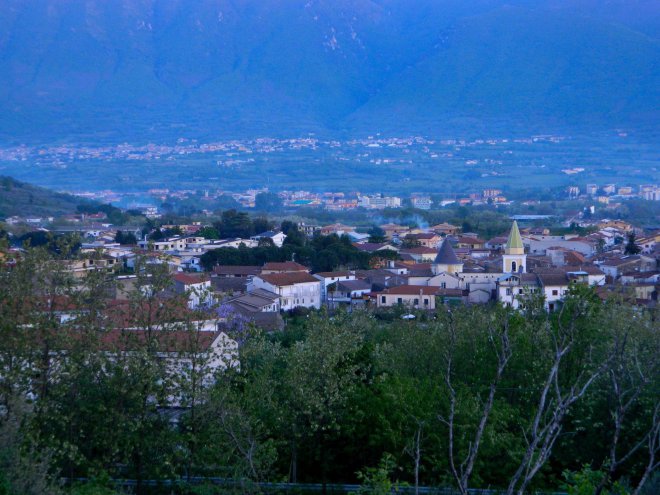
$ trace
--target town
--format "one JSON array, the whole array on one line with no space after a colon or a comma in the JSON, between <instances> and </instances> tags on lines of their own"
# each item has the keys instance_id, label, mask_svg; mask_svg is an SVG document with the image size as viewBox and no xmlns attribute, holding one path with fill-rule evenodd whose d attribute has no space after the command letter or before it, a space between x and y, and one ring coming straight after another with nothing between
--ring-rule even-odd
<instances>
[{"instance_id":1,"label":"town","mask_svg":"<svg viewBox=\"0 0 660 495\"><path fill-rule=\"evenodd\" d=\"M576 185L602 181L601 189L614 183L622 196L636 195L640 185L657 183L659 177L655 161L643 150L631 155L622 151L637 145L623 129L616 129L604 135L523 134L471 136L431 135L387 136L376 133L346 139L309 133L300 137L283 138L269 137L204 141L180 136L163 142L88 144L16 145L0 147L0 174L66 191L90 195L105 202L122 201L122 207L167 193L184 196L200 191L208 203L220 193L246 204L257 190L265 188L282 195L288 205L324 204L334 196L347 195L336 207L349 207L358 196L351 191L361 191L363 196L375 197L380 190L385 196L444 195L443 199L452 200L489 188L505 190L505 195L519 200L517 193L528 187L545 188L559 195ZM527 179L522 183L514 179L522 172ZM574 149L580 149L580 156L574 156ZM385 202L374 201L375 208ZM396 200L386 205L396 206Z\"/></svg>"},{"instance_id":2,"label":"town","mask_svg":"<svg viewBox=\"0 0 660 495\"><path fill-rule=\"evenodd\" d=\"M576 285L592 286L600 298L623 297L632 305L653 308L657 303L660 280L660 230L646 230L621 220L590 220L587 213L574 226L585 232L556 234L539 224L550 216L513 215L506 231L485 240L476 232L464 231L462 227L446 223L423 227L390 223L359 227L336 223L321 225L285 220L279 225L264 218L253 219L252 230L228 228L232 222L252 222L247 213L230 210L224 213L220 222L206 223L198 220L183 224L160 223L145 230L139 227L114 227L103 212L69 215L65 226L48 228L34 226L45 219L7 218L8 227L26 226L22 239L36 240L35 234L54 236L78 236L80 246L66 266L75 280L83 280L88 273L100 270L117 278L124 287L140 276L135 267L146 264L163 266L170 275L174 292L189 295L190 309L213 308L220 304L269 331L284 327L286 314L300 309L315 310L325 307L332 312L344 307L347 311L398 308L413 318L415 311L435 311L442 306L498 303L518 309L531 297L542 296L547 311L557 311L567 293ZM5 253L5 262L19 262L23 250L14 236L14 246ZM483 197L497 198L501 191L486 190ZM340 257L332 250L340 246L347 253ZM264 262L241 264L241 258ZM160 217L156 212L147 209L146 216ZM424 209L429 201L418 203ZM369 204L366 196L361 204Z\"/></svg>"}]
</instances>

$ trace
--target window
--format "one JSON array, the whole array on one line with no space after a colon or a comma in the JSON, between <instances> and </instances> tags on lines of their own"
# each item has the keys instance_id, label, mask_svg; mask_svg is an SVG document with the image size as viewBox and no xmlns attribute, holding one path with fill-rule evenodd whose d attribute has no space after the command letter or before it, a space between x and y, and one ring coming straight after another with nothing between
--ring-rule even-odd
<instances>
[{"instance_id":1,"label":"window","mask_svg":"<svg viewBox=\"0 0 660 495\"><path fill-rule=\"evenodd\" d=\"M512 289L510 288L506 288L506 295L512 295Z\"/></svg>"},{"instance_id":2,"label":"window","mask_svg":"<svg viewBox=\"0 0 660 495\"><path fill-rule=\"evenodd\" d=\"M512 272L516 272L517 270L517 263L514 261L513 261L511 266L512 270Z\"/></svg>"},{"instance_id":3,"label":"window","mask_svg":"<svg viewBox=\"0 0 660 495\"><path fill-rule=\"evenodd\" d=\"M381 299L381 303L385 304L386 302L386 296L382 296Z\"/></svg>"},{"instance_id":4,"label":"window","mask_svg":"<svg viewBox=\"0 0 660 495\"><path fill-rule=\"evenodd\" d=\"M446 289L446 282L442 282L441 284L441 288L444 289Z\"/></svg>"},{"instance_id":5,"label":"window","mask_svg":"<svg viewBox=\"0 0 660 495\"><path fill-rule=\"evenodd\" d=\"M430 299L426 298L424 300L424 305L427 306L429 305L429 300Z\"/></svg>"},{"instance_id":6,"label":"window","mask_svg":"<svg viewBox=\"0 0 660 495\"><path fill-rule=\"evenodd\" d=\"M552 290L552 294L553 296L557 296L559 291L557 290Z\"/></svg>"},{"instance_id":7,"label":"window","mask_svg":"<svg viewBox=\"0 0 660 495\"><path fill-rule=\"evenodd\" d=\"M419 305L419 299L417 298L414 299L414 304L415 306Z\"/></svg>"},{"instance_id":8,"label":"window","mask_svg":"<svg viewBox=\"0 0 660 495\"><path fill-rule=\"evenodd\" d=\"M401 298L397 298L397 304L403 304L403 299Z\"/></svg>"},{"instance_id":9,"label":"window","mask_svg":"<svg viewBox=\"0 0 660 495\"><path fill-rule=\"evenodd\" d=\"M521 288L519 288L518 291L519 294L523 294L523 289Z\"/></svg>"}]
</instances>

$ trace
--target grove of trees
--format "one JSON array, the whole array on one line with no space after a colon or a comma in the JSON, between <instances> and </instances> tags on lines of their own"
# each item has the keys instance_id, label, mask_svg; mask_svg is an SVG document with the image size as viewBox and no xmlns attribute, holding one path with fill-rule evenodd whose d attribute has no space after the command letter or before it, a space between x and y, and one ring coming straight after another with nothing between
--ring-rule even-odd
<instances>
[{"instance_id":1,"label":"grove of trees","mask_svg":"<svg viewBox=\"0 0 660 495\"><path fill-rule=\"evenodd\" d=\"M208 357L197 345L202 337L189 316L166 328L154 324L168 319L172 305L159 297L170 279L160 266L138 264L135 290L128 295L128 324L146 337L118 345L111 353L103 344L117 322L105 316L113 301L106 296L113 280L99 271L80 281L71 280L57 255L38 248L28 250L16 267L0 269L0 494L115 493L110 479L136 479L135 492L146 493L145 480L179 480L178 493L196 493L184 483L192 477L212 476L241 480L245 491L253 491L250 482L273 481L310 482L405 482L412 486L444 486L466 495L471 488L493 488L512 495L541 490L567 490L573 493L657 493L660 446L659 329L657 312L640 310L617 301L602 302L587 288L574 288L560 311L548 315L534 299L520 313L497 305L442 308L405 321L388 314L364 311L329 315L322 311L291 320L283 333L264 334L252 327L226 330L239 341L238 365L208 377ZM172 334L190 365L175 371L168 367L162 351ZM63 478L91 480L84 484L62 485Z\"/></svg>"}]
</instances>

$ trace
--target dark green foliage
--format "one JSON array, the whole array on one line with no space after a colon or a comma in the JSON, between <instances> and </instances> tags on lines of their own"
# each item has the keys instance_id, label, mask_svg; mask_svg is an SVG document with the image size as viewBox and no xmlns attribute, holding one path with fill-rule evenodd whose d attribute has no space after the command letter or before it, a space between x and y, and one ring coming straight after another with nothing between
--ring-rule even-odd
<instances>
[{"instance_id":1,"label":"dark green foliage","mask_svg":"<svg viewBox=\"0 0 660 495\"><path fill-rule=\"evenodd\" d=\"M282 201L277 194L268 192L263 192L256 195L255 200L255 209L258 211L269 213L271 214L280 210L283 205Z\"/></svg>"},{"instance_id":2,"label":"dark green foliage","mask_svg":"<svg viewBox=\"0 0 660 495\"><path fill-rule=\"evenodd\" d=\"M261 244L255 248L248 248L242 245L237 248L222 248L209 251L202 255L201 260L202 266L207 270L211 270L214 265L262 265L267 262L276 261L286 261L294 259L298 262L311 267L313 271L331 271L341 267L359 269L367 269L372 258L377 256L360 251L351 244L350 239L346 236L340 237L336 235L324 236L318 236L308 241L297 229L288 229L289 233L282 247L278 248L270 243Z\"/></svg>"},{"instance_id":3,"label":"dark green foliage","mask_svg":"<svg viewBox=\"0 0 660 495\"><path fill-rule=\"evenodd\" d=\"M0 176L0 216L5 217L16 216L54 216L75 213L81 205L90 206L96 204L91 202L68 194L58 193L4 176Z\"/></svg>"},{"instance_id":4,"label":"dark green foliage","mask_svg":"<svg viewBox=\"0 0 660 495\"><path fill-rule=\"evenodd\" d=\"M369 236L369 243L381 243L386 241L385 233L382 228L376 225L373 225L368 232Z\"/></svg>"},{"instance_id":5,"label":"dark green foliage","mask_svg":"<svg viewBox=\"0 0 660 495\"><path fill-rule=\"evenodd\" d=\"M636 244L636 237L634 232L632 232L627 236L627 241L624 252L628 255L633 255L637 254L641 252L641 248Z\"/></svg>"},{"instance_id":6,"label":"dark green foliage","mask_svg":"<svg viewBox=\"0 0 660 495\"><path fill-rule=\"evenodd\" d=\"M203 237L207 239L218 239L220 238L220 234L216 228L215 227L205 226L196 233L197 236L199 236Z\"/></svg>"},{"instance_id":7,"label":"dark green foliage","mask_svg":"<svg viewBox=\"0 0 660 495\"><path fill-rule=\"evenodd\" d=\"M161 228L156 228L153 232L149 234L148 239L155 241L161 240L169 237L182 235L182 231L179 227L167 228L169 229Z\"/></svg>"},{"instance_id":8,"label":"dark green foliage","mask_svg":"<svg viewBox=\"0 0 660 495\"><path fill-rule=\"evenodd\" d=\"M252 219L253 227L255 234L260 234L267 231L271 230L273 227L273 223L266 217L257 217Z\"/></svg>"},{"instance_id":9,"label":"dark green foliage","mask_svg":"<svg viewBox=\"0 0 660 495\"><path fill-rule=\"evenodd\" d=\"M137 244L137 239L134 233L130 232L125 232L118 230L115 237L115 241L122 245L133 245Z\"/></svg>"},{"instance_id":10,"label":"dark green foliage","mask_svg":"<svg viewBox=\"0 0 660 495\"><path fill-rule=\"evenodd\" d=\"M5 371L0 376L0 404L21 420L10 423L0 414L0 490L47 494L53 476L88 477L94 482L73 488L74 493L110 493L109 478L173 480L194 476L217 476L252 481L363 482L363 489L386 493L400 482L425 485L442 486L455 485L448 462L448 416L454 407L455 427L454 451L460 462L470 449L490 390L495 387L494 399L468 485L472 488L505 488L524 455L543 386L555 362L556 346L571 339L552 385L549 404L591 375L595 378L584 395L567 410L549 460L530 482L529 490L558 490L568 481L572 490L592 490L602 482L606 494L619 493L619 487L638 483L648 459L645 448L636 450L609 473L614 408L617 402L613 379L618 379L633 400L624 416L618 447L619 459L648 433L658 401L658 361L660 341L654 315L616 302L602 303L590 288L572 288L561 311L548 315L537 300L530 301L523 313L498 306L440 307L434 314L419 313L414 321L403 321L396 312L378 320L371 312L297 311L281 334L264 335L252 329L239 349L240 367L222 371L204 386L200 384L205 356L182 346L191 366L169 371L157 346L168 330L153 328L150 308L168 317L167 306L153 294L166 287L170 277L162 267L137 269L138 286L149 285L154 291L137 290L129 296L131 325L148 331L144 342L131 341L131 351L108 353L98 345L112 323L97 316L104 307L108 281L102 273L76 285L45 250L32 249L12 272L0 272L0 361ZM45 303L56 295L87 304L74 320L62 322ZM344 238L333 236L308 241L318 252L338 256L351 244ZM504 335L512 352L500 380L493 382ZM32 390L33 407L15 408L14 400ZM184 318L179 327L193 342L198 332ZM67 359L59 362L51 350L67 348ZM163 407L175 395L181 408ZM75 332L76 339L60 339L67 332ZM247 256L247 250L233 249L237 256ZM550 408L541 421L555 417ZM45 297L28 299L37 292Z\"/></svg>"},{"instance_id":11,"label":"dark green foliage","mask_svg":"<svg viewBox=\"0 0 660 495\"><path fill-rule=\"evenodd\" d=\"M232 209L223 212L221 216L221 221L214 224L214 226L217 230L222 238L248 238L255 234L254 225L248 213Z\"/></svg>"}]
</instances>

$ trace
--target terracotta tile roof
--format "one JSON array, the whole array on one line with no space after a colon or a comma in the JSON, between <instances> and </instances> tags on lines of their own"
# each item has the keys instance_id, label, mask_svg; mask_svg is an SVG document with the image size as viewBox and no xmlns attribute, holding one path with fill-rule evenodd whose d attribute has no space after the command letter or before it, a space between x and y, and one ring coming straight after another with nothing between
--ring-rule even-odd
<instances>
[{"instance_id":1,"label":"terracotta tile roof","mask_svg":"<svg viewBox=\"0 0 660 495\"><path fill-rule=\"evenodd\" d=\"M201 275L197 275L186 273L178 273L173 276L174 280L185 285L190 285L202 283L211 281L210 279L206 274Z\"/></svg>"},{"instance_id":2,"label":"terracotta tile roof","mask_svg":"<svg viewBox=\"0 0 660 495\"><path fill-rule=\"evenodd\" d=\"M384 290L380 293L391 295L434 295L438 294L439 288L437 287L422 286L408 285L401 285L396 287L392 287Z\"/></svg>"},{"instance_id":3,"label":"terracotta tile roof","mask_svg":"<svg viewBox=\"0 0 660 495\"><path fill-rule=\"evenodd\" d=\"M350 271L335 271L331 272L318 272L314 274L324 278L341 277L343 277L353 275Z\"/></svg>"},{"instance_id":4,"label":"terracotta tile roof","mask_svg":"<svg viewBox=\"0 0 660 495\"><path fill-rule=\"evenodd\" d=\"M439 238L438 234L434 233L420 233L416 234L408 234L405 239L418 239L416 240L428 239Z\"/></svg>"},{"instance_id":5,"label":"terracotta tile roof","mask_svg":"<svg viewBox=\"0 0 660 495\"><path fill-rule=\"evenodd\" d=\"M258 277L270 284L280 287L303 283L308 283L312 282L317 283L321 282L307 272L289 272L287 273L260 274Z\"/></svg>"},{"instance_id":6,"label":"terracotta tile roof","mask_svg":"<svg viewBox=\"0 0 660 495\"><path fill-rule=\"evenodd\" d=\"M351 280L347 281L339 281L334 284L337 288L339 290L343 289L348 291L367 290L371 290L371 284L370 284L363 280Z\"/></svg>"},{"instance_id":7,"label":"terracotta tile roof","mask_svg":"<svg viewBox=\"0 0 660 495\"><path fill-rule=\"evenodd\" d=\"M284 262L269 262L264 265L261 270L262 272L266 271L289 272L308 272L309 268L296 262L292 261L286 261Z\"/></svg>"},{"instance_id":8,"label":"terracotta tile roof","mask_svg":"<svg viewBox=\"0 0 660 495\"><path fill-rule=\"evenodd\" d=\"M416 247L401 249L400 253L403 254L434 254L438 252L435 249L422 246L417 246L419 247Z\"/></svg>"},{"instance_id":9,"label":"terracotta tile roof","mask_svg":"<svg viewBox=\"0 0 660 495\"><path fill-rule=\"evenodd\" d=\"M257 266L242 265L234 266L224 265L222 266L215 266L213 269L214 273L223 276L241 276L245 277L251 275L255 275L259 273L262 268Z\"/></svg>"},{"instance_id":10,"label":"terracotta tile roof","mask_svg":"<svg viewBox=\"0 0 660 495\"><path fill-rule=\"evenodd\" d=\"M569 281L565 273L557 274L559 273L538 273L537 276L542 286L569 286Z\"/></svg>"},{"instance_id":11,"label":"terracotta tile roof","mask_svg":"<svg viewBox=\"0 0 660 495\"><path fill-rule=\"evenodd\" d=\"M389 249L396 250L395 248L391 246L387 243L370 243L353 243L353 246L357 248L358 250L366 252L374 252L380 249L385 247Z\"/></svg>"}]
</instances>

